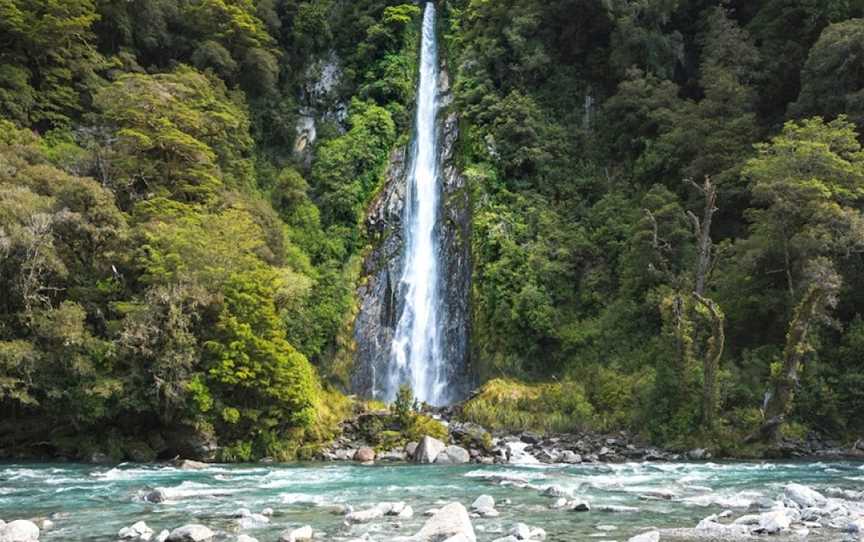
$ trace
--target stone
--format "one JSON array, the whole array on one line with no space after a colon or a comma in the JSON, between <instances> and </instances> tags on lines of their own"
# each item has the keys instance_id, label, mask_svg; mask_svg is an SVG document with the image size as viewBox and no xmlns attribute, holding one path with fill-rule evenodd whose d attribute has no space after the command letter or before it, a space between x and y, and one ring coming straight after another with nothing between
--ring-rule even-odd
<instances>
[{"instance_id":1,"label":"stone","mask_svg":"<svg viewBox=\"0 0 864 542\"><path fill-rule=\"evenodd\" d=\"M405 455L406 453L407 458L411 459L414 455L419 444L418 442L410 442L405 445L404 449Z\"/></svg>"},{"instance_id":2,"label":"stone","mask_svg":"<svg viewBox=\"0 0 864 542\"><path fill-rule=\"evenodd\" d=\"M158 488L152 491L145 496L143 500L153 503L160 503L164 502L169 498L167 493L164 489Z\"/></svg>"},{"instance_id":3,"label":"stone","mask_svg":"<svg viewBox=\"0 0 864 542\"><path fill-rule=\"evenodd\" d=\"M344 518L350 523L365 523L384 516L384 510L377 506L366 510L349 512Z\"/></svg>"},{"instance_id":4,"label":"stone","mask_svg":"<svg viewBox=\"0 0 864 542\"><path fill-rule=\"evenodd\" d=\"M445 449L436 456L435 463L440 464L464 464L470 462L470 455L467 450L459 446L452 445L444 448Z\"/></svg>"},{"instance_id":5,"label":"stone","mask_svg":"<svg viewBox=\"0 0 864 542\"><path fill-rule=\"evenodd\" d=\"M55 525L53 521L49 519L44 519L40 524L39 526L42 531L44 531L52 529Z\"/></svg>"},{"instance_id":6,"label":"stone","mask_svg":"<svg viewBox=\"0 0 864 542\"><path fill-rule=\"evenodd\" d=\"M567 503L567 509L572 511L579 512L586 512L591 510L590 505L587 501L583 500L574 500Z\"/></svg>"},{"instance_id":7,"label":"stone","mask_svg":"<svg viewBox=\"0 0 864 542\"><path fill-rule=\"evenodd\" d=\"M570 450L563 450L558 456L557 461L561 463L570 464L577 464L582 462L582 458L581 455Z\"/></svg>"},{"instance_id":8,"label":"stone","mask_svg":"<svg viewBox=\"0 0 864 542\"><path fill-rule=\"evenodd\" d=\"M161 531L160 532L160 533L156 535L156 537L153 542L166 542L170 534L170 532L166 529Z\"/></svg>"},{"instance_id":9,"label":"stone","mask_svg":"<svg viewBox=\"0 0 864 542\"><path fill-rule=\"evenodd\" d=\"M274 513L273 509L269 507L265 507L261 512L261 514L265 516L272 517Z\"/></svg>"},{"instance_id":10,"label":"stone","mask_svg":"<svg viewBox=\"0 0 864 542\"><path fill-rule=\"evenodd\" d=\"M300 528L285 530L280 534L279 542L298 542L309 541L313 539L313 531L312 526L306 525Z\"/></svg>"},{"instance_id":11,"label":"stone","mask_svg":"<svg viewBox=\"0 0 864 542\"><path fill-rule=\"evenodd\" d=\"M531 528L526 524L520 522L513 526L510 531L510 535L514 537L518 540L530 540Z\"/></svg>"},{"instance_id":12,"label":"stone","mask_svg":"<svg viewBox=\"0 0 864 542\"><path fill-rule=\"evenodd\" d=\"M241 534L236 538L236 542L260 542L255 538L245 534Z\"/></svg>"},{"instance_id":13,"label":"stone","mask_svg":"<svg viewBox=\"0 0 864 542\"><path fill-rule=\"evenodd\" d=\"M826 504L827 500L823 495L812 489L804 485L793 483L785 486L784 491L784 496L788 499L793 502L799 507L804 508L816 506L821 506Z\"/></svg>"},{"instance_id":14,"label":"stone","mask_svg":"<svg viewBox=\"0 0 864 542\"><path fill-rule=\"evenodd\" d=\"M495 539L493 542L518 542L519 539L512 535L508 535L508 536Z\"/></svg>"},{"instance_id":15,"label":"stone","mask_svg":"<svg viewBox=\"0 0 864 542\"><path fill-rule=\"evenodd\" d=\"M550 485L543 490L543 495L550 497L567 497L571 495L569 491L560 486L554 485Z\"/></svg>"},{"instance_id":16,"label":"stone","mask_svg":"<svg viewBox=\"0 0 864 542\"><path fill-rule=\"evenodd\" d=\"M864 517L860 517L849 521L845 528L845 531L859 536L864 535Z\"/></svg>"},{"instance_id":17,"label":"stone","mask_svg":"<svg viewBox=\"0 0 864 542\"><path fill-rule=\"evenodd\" d=\"M492 496L488 495L481 495L475 499L471 506L471 510L476 510L486 508L495 508L495 500Z\"/></svg>"},{"instance_id":18,"label":"stone","mask_svg":"<svg viewBox=\"0 0 864 542\"><path fill-rule=\"evenodd\" d=\"M404 519L409 519L413 517L414 513L413 508L410 506L406 505L399 513L398 511L397 517Z\"/></svg>"},{"instance_id":19,"label":"stone","mask_svg":"<svg viewBox=\"0 0 864 542\"><path fill-rule=\"evenodd\" d=\"M361 447L356 451L354 455L353 460L359 462L370 462L375 460L376 455L373 449L368 447Z\"/></svg>"},{"instance_id":20,"label":"stone","mask_svg":"<svg viewBox=\"0 0 864 542\"><path fill-rule=\"evenodd\" d=\"M377 455L376 460L380 462L401 462L406 461L407 455L404 451L398 450L390 450L381 453Z\"/></svg>"},{"instance_id":21,"label":"stone","mask_svg":"<svg viewBox=\"0 0 864 542\"><path fill-rule=\"evenodd\" d=\"M659 531L654 530L634 536L628 539L628 542L659 542L660 538L660 534Z\"/></svg>"},{"instance_id":22,"label":"stone","mask_svg":"<svg viewBox=\"0 0 864 542\"><path fill-rule=\"evenodd\" d=\"M270 518L262 514L257 514L251 513L239 519L238 523L239 529L253 529L262 527L270 522Z\"/></svg>"},{"instance_id":23,"label":"stone","mask_svg":"<svg viewBox=\"0 0 864 542\"><path fill-rule=\"evenodd\" d=\"M699 448L691 450L686 454L688 459L695 460L706 460L711 458L711 454L707 450L703 448Z\"/></svg>"},{"instance_id":24,"label":"stone","mask_svg":"<svg viewBox=\"0 0 864 542\"><path fill-rule=\"evenodd\" d=\"M530 534L529 539L533 541L542 541L546 539L547 534L544 529L537 527L539 528L532 528Z\"/></svg>"},{"instance_id":25,"label":"stone","mask_svg":"<svg viewBox=\"0 0 864 542\"><path fill-rule=\"evenodd\" d=\"M167 538L167 542L209 542L214 538L215 534L206 526L198 524L190 524L175 529L171 531Z\"/></svg>"},{"instance_id":26,"label":"stone","mask_svg":"<svg viewBox=\"0 0 864 542\"><path fill-rule=\"evenodd\" d=\"M175 466L180 469L185 470L198 470L208 468L209 464L199 461L192 460L186 459L175 462Z\"/></svg>"},{"instance_id":27,"label":"stone","mask_svg":"<svg viewBox=\"0 0 864 542\"><path fill-rule=\"evenodd\" d=\"M139 521L128 527L122 528L118 533L119 538L127 540L149 540L153 534L153 530L143 521Z\"/></svg>"},{"instance_id":28,"label":"stone","mask_svg":"<svg viewBox=\"0 0 864 542\"><path fill-rule=\"evenodd\" d=\"M470 539L464 534L460 533L458 534L450 537L443 541L446 542L469 542Z\"/></svg>"},{"instance_id":29,"label":"stone","mask_svg":"<svg viewBox=\"0 0 864 542\"><path fill-rule=\"evenodd\" d=\"M36 524L27 520L14 520L0 527L0 542L37 542L40 534L40 530Z\"/></svg>"},{"instance_id":30,"label":"stone","mask_svg":"<svg viewBox=\"0 0 864 542\"><path fill-rule=\"evenodd\" d=\"M438 456L447 446L441 441L429 436L424 436L418 445L413 455L413 460L418 463L425 463L430 464L435 462Z\"/></svg>"},{"instance_id":31,"label":"stone","mask_svg":"<svg viewBox=\"0 0 864 542\"><path fill-rule=\"evenodd\" d=\"M754 531L763 534L776 534L789 528L791 524L791 518L787 515L786 511L781 509L768 512L761 514L758 526Z\"/></svg>"},{"instance_id":32,"label":"stone","mask_svg":"<svg viewBox=\"0 0 864 542\"><path fill-rule=\"evenodd\" d=\"M460 534L464 536L467 542L476 542L476 536L467 511L461 503L456 502L445 505L441 508L429 519L425 523L419 532L413 536L412 540L419 542L437 542Z\"/></svg>"}]
</instances>

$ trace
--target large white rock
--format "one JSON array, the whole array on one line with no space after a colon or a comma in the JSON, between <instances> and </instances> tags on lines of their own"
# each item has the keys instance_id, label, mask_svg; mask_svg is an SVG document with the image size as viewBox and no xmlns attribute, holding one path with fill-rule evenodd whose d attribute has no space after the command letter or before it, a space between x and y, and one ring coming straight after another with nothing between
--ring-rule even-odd
<instances>
[{"instance_id":1,"label":"large white rock","mask_svg":"<svg viewBox=\"0 0 864 542\"><path fill-rule=\"evenodd\" d=\"M864 535L864 517L860 517L850 521L846 526L845 531L859 536Z\"/></svg>"},{"instance_id":2,"label":"large white rock","mask_svg":"<svg viewBox=\"0 0 864 542\"><path fill-rule=\"evenodd\" d=\"M459 535L463 535L466 542L476 542L476 536L467 511L461 503L455 502L443 507L423 525L420 531L413 536L412 540L419 542L436 542Z\"/></svg>"},{"instance_id":3,"label":"large white rock","mask_svg":"<svg viewBox=\"0 0 864 542\"><path fill-rule=\"evenodd\" d=\"M162 530L156 537L153 542L166 542L170 534L171 533L167 530Z\"/></svg>"},{"instance_id":4,"label":"large white rock","mask_svg":"<svg viewBox=\"0 0 864 542\"><path fill-rule=\"evenodd\" d=\"M212 540L215 535L214 532L204 525L196 524L190 524L172 530L167 538L167 542L208 542Z\"/></svg>"},{"instance_id":5,"label":"large white rock","mask_svg":"<svg viewBox=\"0 0 864 542\"><path fill-rule=\"evenodd\" d=\"M526 524L520 522L513 526L510 531L510 535L514 537L518 540L529 540L531 533L531 528Z\"/></svg>"},{"instance_id":6,"label":"large white rock","mask_svg":"<svg viewBox=\"0 0 864 542\"><path fill-rule=\"evenodd\" d=\"M438 455L435 460L435 463L442 464L464 464L470 462L470 455L467 450L458 446L452 445L444 448Z\"/></svg>"},{"instance_id":7,"label":"large white rock","mask_svg":"<svg viewBox=\"0 0 864 542\"><path fill-rule=\"evenodd\" d=\"M442 441L429 436L424 436L421 440L413 454L414 461L418 463L434 463L439 454L447 447Z\"/></svg>"},{"instance_id":8,"label":"large white rock","mask_svg":"<svg viewBox=\"0 0 864 542\"><path fill-rule=\"evenodd\" d=\"M811 488L801 484L793 483L784 487L784 496L802 508L817 506L821 506L826 504L827 500L824 496Z\"/></svg>"},{"instance_id":9,"label":"large white rock","mask_svg":"<svg viewBox=\"0 0 864 542\"><path fill-rule=\"evenodd\" d=\"M659 531L654 530L634 536L628 539L628 542L659 542L660 538L660 534Z\"/></svg>"},{"instance_id":10,"label":"large white rock","mask_svg":"<svg viewBox=\"0 0 864 542\"><path fill-rule=\"evenodd\" d=\"M471 511L483 517L497 517L499 514L495 507L495 501L493 497L489 495L481 495L471 504Z\"/></svg>"},{"instance_id":11,"label":"large white rock","mask_svg":"<svg viewBox=\"0 0 864 542\"><path fill-rule=\"evenodd\" d=\"M241 534L236 538L236 542L260 542L255 538L245 534Z\"/></svg>"},{"instance_id":12,"label":"large white rock","mask_svg":"<svg viewBox=\"0 0 864 542\"><path fill-rule=\"evenodd\" d=\"M153 530L149 527L148 527L144 521L139 521L131 526L122 528L118 533L118 537L125 540L150 540L153 534Z\"/></svg>"},{"instance_id":13,"label":"large white rock","mask_svg":"<svg viewBox=\"0 0 864 542\"><path fill-rule=\"evenodd\" d=\"M0 542L37 542L41 531L36 524L27 520L14 520L0 527Z\"/></svg>"},{"instance_id":14,"label":"large white rock","mask_svg":"<svg viewBox=\"0 0 864 542\"><path fill-rule=\"evenodd\" d=\"M779 509L761 514L758 527L753 531L764 534L776 534L789 528L791 524L791 519L784 509Z\"/></svg>"},{"instance_id":15,"label":"large white rock","mask_svg":"<svg viewBox=\"0 0 864 542\"><path fill-rule=\"evenodd\" d=\"M311 526L307 525L300 528L287 530L282 532L279 539L279 542L305 542L313 539L313 531Z\"/></svg>"}]
</instances>

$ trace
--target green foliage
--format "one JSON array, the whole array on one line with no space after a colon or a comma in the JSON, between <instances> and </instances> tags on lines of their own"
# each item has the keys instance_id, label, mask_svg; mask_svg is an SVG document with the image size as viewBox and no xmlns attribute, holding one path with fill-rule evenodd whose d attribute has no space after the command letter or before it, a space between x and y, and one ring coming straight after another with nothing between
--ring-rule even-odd
<instances>
[{"instance_id":1,"label":"green foliage","mask_svg":"<svg viewBox=\"0 0 864 542\"><path fill-rule=\"evenodd\" d=\"M584 388L579 384L570 381L550 384L525 384L510 380L494 379L486 383L479 392L464 405L462 415L465 420L477 423L492 430L521 431L536 431L545 433L584 430L592 427L595 411L586 398Z\"/></svg>"}]
</instances>

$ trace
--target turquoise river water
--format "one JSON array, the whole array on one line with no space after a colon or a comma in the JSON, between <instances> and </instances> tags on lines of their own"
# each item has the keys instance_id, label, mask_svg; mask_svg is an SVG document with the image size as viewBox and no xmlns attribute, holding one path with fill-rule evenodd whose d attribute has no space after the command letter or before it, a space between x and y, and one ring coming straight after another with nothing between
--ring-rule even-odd
<instances>
[{"instance_id":1,"label":"turquoise river water","mask_svg":"<svg viewBox=\"0 0 864 542\"><path fill-rule=\"evenodd\" d=\"M379 541L414 533L424 523L423 511L457 499L467 506L480 494L491 494L498 502L499 517L473 520L480 542L503 536L517 520L546 529L549 541L622 540L649 527L692 527L705 516L728 509L742 515L753 500L762 497L777 498L786 483L799 482L817 489L864 489L864 465L857 463L632 463L608 465L546 466L445 466L324 464L221 466L192 471L157 465L123 464L113 467L71 464L0 464L0 520L51 518L56 526L42 534L40 541L80 540L115 541L119 529L142 519L157 532L189 523L201 523L219 531L221 540L232 540L240 531L264 541L276 541L281 530L310 524L323 540L345 540L364 536ZM348 504L358 510L383 501L405 501L416 511L412 519L385 518L364 524L347 525L338 510ZM553 499L542 495L543 486L558 485L591 502L592 511L579 513L549 509ZM242 506L256 513L269 506L275 511L269 524L240 530L235 514ZM147 503L142 497L155 488L164 488L170 498L162 504ZM604 505L637 507L638 511L602 512ZM671 498L652 499L645 496L662 492Z\"/></svg>"}]
</instances>

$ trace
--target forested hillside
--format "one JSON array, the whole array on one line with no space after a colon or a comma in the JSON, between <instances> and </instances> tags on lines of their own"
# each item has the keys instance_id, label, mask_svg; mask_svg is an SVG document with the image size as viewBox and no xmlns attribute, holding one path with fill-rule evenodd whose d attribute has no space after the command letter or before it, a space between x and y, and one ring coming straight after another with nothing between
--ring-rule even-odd
<instances>
[{"instance_id":1,"label":"forested hillside","mask_svg":"<svg viewBox=\"0 0 864 542\"><path fill-rule=\"evenodd\" d=\"M732 451L744 442L803 436L812 430L842 441L864 432L864 214L864 3L858 0L441 0L440 34L460 120L459 160L472 192L472 366L481 382L495 379L466 408L466 415L501 425L528 423L544 411L543 429L634 429L660 445L703 443ZM306 457L332 434L351 403L345 397L360 263L372 244L363 226L367 207L381 188L390 152L410 139L421 9L402 0L0 0L0 447L6 456L22 453L89 457L95 451L142 460L218 445L220 460Z\"/></svg>"}]
</instances>

